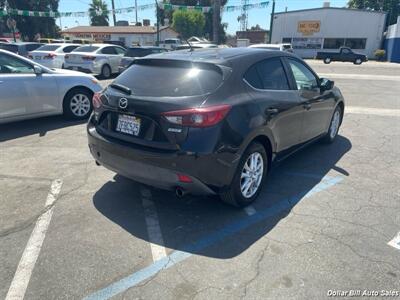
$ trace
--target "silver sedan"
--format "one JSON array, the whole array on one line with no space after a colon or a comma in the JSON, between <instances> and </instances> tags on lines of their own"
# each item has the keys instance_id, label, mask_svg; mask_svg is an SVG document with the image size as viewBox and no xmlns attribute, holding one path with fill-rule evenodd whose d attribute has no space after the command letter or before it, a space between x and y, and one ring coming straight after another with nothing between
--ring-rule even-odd
<instances>
[{"instance_id":1,"label":"silver sedan","mask_svg":"<svg viewBox=\"0 0 400 300\"><path fill-rule=\"evenodd\" d=\"M92 110L92 97L95 92L99 92L102 88L94 77L90 75L68 70L52 70L38 64L28 59L4 50L0 50L0 123L3 123L45 116L63 114L69 118L74 119L84 119L88 117Z\"/></svg>"},{"instance_id":2,"label":"silver sedan","mask_svg":"<svg viewBox=\"0 0 400 300\"><path fill-rule=\"evenodd\" d=\"M113 74L119 73L119 65L127 49L115 45L101 44L91 44L89 45L85 45L75 49L70 53L65 55L65 59L64 68L89 73L95 74L107 79Z\"/></svg>"}]
</instances>

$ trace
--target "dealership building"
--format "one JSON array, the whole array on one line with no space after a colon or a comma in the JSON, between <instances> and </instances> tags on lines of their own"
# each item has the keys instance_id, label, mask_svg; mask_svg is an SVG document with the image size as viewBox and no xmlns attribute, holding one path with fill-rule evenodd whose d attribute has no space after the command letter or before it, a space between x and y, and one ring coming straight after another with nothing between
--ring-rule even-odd
<instances>
[{"instance_id":1,"label":"dealership building","mask_svg":"<svg viewBox=\"0 0 400 300\"><path fill-rule=\"evenodd\" d=\"M61 33L63 37L70 40L79 39L86 39L98 42L117 41L123 42L126 46L139 45L155 45L157 38L157 28L154 26L79 26L71 28L65 30ZM179 34L168 26L161 26L159 30L160 41L170 38L176 38Z\"/></svg>"},{"instance_id":2,"label":"dealership building","mask_svg":"<svg viewBox=\"0 0 400 300\"><path fill-rule=\"evenodd\" d=\"M329 7L329 3L325 3L323 7L319 8L282 12L276 13L273 20L272 43L291 43L294 49L295 53L304 58L310 58L315 57L318 51L337 51L340 47L345 46L349 47L356 52L366 54L369 58L373 58L375 50L383 48L383 43L386 18L386 13L376 11Z\"/></svg>"}]
</instances>

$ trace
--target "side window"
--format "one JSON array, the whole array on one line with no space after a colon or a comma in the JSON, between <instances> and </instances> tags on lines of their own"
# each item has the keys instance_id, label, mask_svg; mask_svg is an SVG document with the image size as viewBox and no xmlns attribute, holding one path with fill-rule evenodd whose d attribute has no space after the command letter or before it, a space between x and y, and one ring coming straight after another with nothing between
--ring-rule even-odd
<instances>
[{"instance_id":1,"label":"side window","mask_svg":"<svg viewBox=\"0 0 400 300\"><path fill-rule=\"evenodd\" d=\"M258 89L262 89L263 87L260 78L258 74L257 68L257 64L254 65L248 69L248 70L245 74L244 79L253 87Z\"/></svg>"},{"instance_id":2,"label":"side window","mask_svg":"<svg viewBox=\"0 0 400 300\"><path fill-rule=\"evenodd\" d=\"M124 49L117 47L115 47L115 50L118 55L124 55L126 51Z\"/></svg>"},{"instance_id":3,"label":"side window","mask_svg":"<svg viewBox=\"0 0 400 300\"><path fill-rule=\"evenodd\" d=\"M348 49L342 49L342 53L345 54L349 54L350 52L350 50Z\"/></svg>"},{"instance_id":4,"label":"side window","mask_svg":"<svg viewBox=\"0 0 400 300\"><path fill-rule=\"evenodd\" d=\"M35 50L41 46L43 45L39 44L26 44L26 49L27 51L31 51Z\"/></svg>"},{"instance_id":5,"label":"side window","mask_svg":"<svg viewBox=\"0 0 400 300\"><path fill-rule=\"evenodd\" d=\"M117 54L114 48L115 47L106 47L102 49L101 52L102 54L106 54L115 55Z\"/></svg>"},{"instance_id":6,"label":"side window","mask_svg":"<svg viewBox=\"0 0 400 300\"><path fill-rule=\"evenodd\" d=\"M0 54L0 74L12 74L16 73L29 74L33 74L34 72L33 66L23 61L8 55L2 54Z\"/></svg>"},{"instance_id":7,"label":"side window","mask_svg":"<svg viewBox=\"0 0 400 300\"><path fill-rule=\"evenodd\" d=\"M64 48L63 51L65 53L69 53L71 52L78 47L80 46L68 46Z\"/></svg>"},{"instance_id":8,"label":"side window","mask_svg":"<svg viewBox=\"0 0 400 300\"><path fill-rule=\"evenodd\" d=\"M298 61L290 59L288 59L289 64L296 82L298 90L309 90L318 87L317 80L317 79L314 75L305 65Z\"/></svg>"},{"instance_id":9,"label":"side window","mask_svg":"<svg viewBox=\"0 0 400 300\"><path fill-rule=\"evenodd\" d=\"M265 60L254 65L245 73L245 78L249 84L256 88L270 90L289 90L288 82L283 66L279 58L273 58Z\"/></svg>"}]
</instances>

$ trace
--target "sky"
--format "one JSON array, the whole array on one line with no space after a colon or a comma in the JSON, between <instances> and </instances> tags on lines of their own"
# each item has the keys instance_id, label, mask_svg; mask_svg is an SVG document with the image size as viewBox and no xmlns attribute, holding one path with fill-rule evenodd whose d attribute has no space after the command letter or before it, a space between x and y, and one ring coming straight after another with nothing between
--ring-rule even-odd
<instances>
[{"instance_id":1,"label":"sky","mask_svg":"<svg viewBox=\"0 0 400 300\"><path fill-rule=\"evenodd\" d=\"M293 10L322 7L323 3L329 1L332 7L345 7L348 0L276 0L275 12L282 12L287 8L288 11ZM248 11L248 28L257 24L258 24L264 29L269 29L270 17L272 6L272 0L266 8L257 8ZM91 0L59 0L59 12L76 12L87 11ZM240 27L240 25L236 18L240 15L240 9L239 11L229 12L224 12L222 16L222 22L228 23L227 33L234 34ZM62 29L74 27L80 25L89 25L89 17L78 18L68 17L64 17L57 20L58 26L61 22ZM152 25L156 22L155 12L154 8L142 11L138 11L138 18L140 22L143 19L150 19ZM135 0L114 0L116 8L124 8L134 6ZM117 20L127 20L130 22L135 22L135 14L134 12L130 14L117 14ZM137 0L138 6L140 5L154 3L154 0ZM240 5L242 1L240 0L228 0L228 5ZM249 3L259 3L267 0L249 0ZM108 8L111 9L111 0L104 0L108 3ZM112 24L112 16L110 16L110 24Z\"/></svg>"}]
</instances>

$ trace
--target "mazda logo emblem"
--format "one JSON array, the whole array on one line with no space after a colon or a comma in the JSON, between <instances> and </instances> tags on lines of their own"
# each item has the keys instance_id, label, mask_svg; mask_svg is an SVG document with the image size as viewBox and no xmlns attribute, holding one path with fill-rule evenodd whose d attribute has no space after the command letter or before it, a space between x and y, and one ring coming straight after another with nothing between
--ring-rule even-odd
<instances>
[{"instance_id":1,"label":"mazda logo emblem","mask_svg":"<svg viewBox=\"0 0 400 300\"><path fill-rule=\"evenodd\" d=\"M128 100L125 98L120 98L119 101L119 107L122 109L126 109L128 106Z\"/></svg>"}]
</instances>

